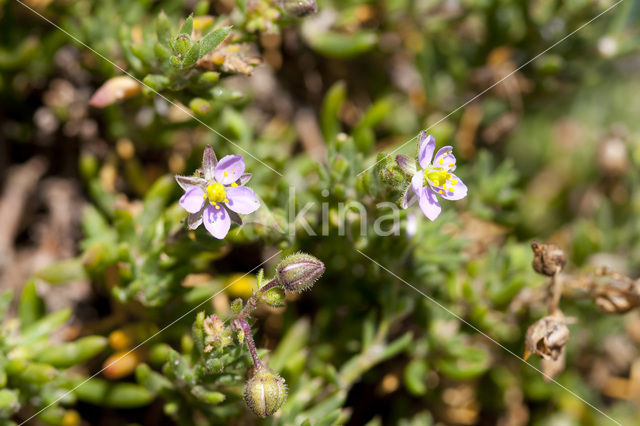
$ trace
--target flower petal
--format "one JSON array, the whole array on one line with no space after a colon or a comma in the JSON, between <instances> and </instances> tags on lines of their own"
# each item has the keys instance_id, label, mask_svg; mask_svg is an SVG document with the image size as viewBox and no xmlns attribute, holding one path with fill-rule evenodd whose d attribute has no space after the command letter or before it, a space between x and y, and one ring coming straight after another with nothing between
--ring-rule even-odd
<instances>
[{"instance_id":1,"label":"flower petal","mask_svg":"<svg viewBox=\"0 0 640 426\"><path fill-rule=\"evenodd\" d=\"M415 192L412 187L413 186L408 186L405 191L403 196L401 208L405 209L412 205L417 199L418 198Z\"/></svg>"},{"instance_id":2,"label":"flower petal","mask_svg":"<svg viewBox=\"0 0 640 426\"><path fill-rule=\"evenodd\" d=\"M191 186L180 199L179 202L180 206L190 213L195 213L199 212L203 205L205 201L204 196L204 191L200 187L196 186Z\"/></svg>"},{"instance_id":3,"label":"flower petal","mask_svg":"<svg viewBox=\"0 0 640 426\"><path fill-rule=\"evenodd\" d=\"M441 195L444 199L451 200L459 200L466 197L468 191L467 186L463 183L461 179L452 173L451 174L451 179L447 180L446 185L447 190Z\"/></svg>"},{"instance_id":4,"label":"flower petal","mask_svg":"<svg viewBox=\"0 0 640 426\"><path fill-rule=\"evenodd\" d=\"M418 158L420 165L423 169L427 167L430 163L436 146L434 137L431 135L427 135L423 129L419 136L419 153Z\"/></svg>"},{"instance_id":5,"label":"flower petal","mask_svg":"<svg viewBox=\"0 0 640 426\"><path fill-rule=\"evenodd\" d=\"M396 161L401 170L409 176L413 176L417 171L416 164L415 160L407 155L400 154L396 156Z\"/></svg>"},{"instance_id":6,"label":"flower petal","mask_svg":"<svg viewBox=\"0 0 640 426\"><path fill-rule=\"evenodd\" d=\"M422 190L424 181L424 172L420 169L413 177L411 181L411 185L416 195L419 196L422 194Z\"/></svg>"},{"instance_id":7,"label":"flower petal","mask_svg":"<svg viewBox=\"0 0 640 426\"><path fill-rule=\"evenodd\" d=\"M456 167L456 157L453 155L451 146L444 146L437 152L433 162L434 166L453 171Z\"/></svg>"},{"instance_id":8,"label":"flower petal","mask_svg":"<svg viewBox=\"0 0 640 426\"><path fill-rule=\"evenodd\" d=\"M198 176L184 176L177 175L175 178L177 182L182 189L186 191L190 189L191 187L196 186L202 186L206 185L206 181Z\"/></svg>"},{"instance_id":9,"label":"flower petal","mask_svg":"<svg viewBox=\"0 0 640 426\"><path fill-rule=\"evenodd\" d=\"M260 202L257 196L253 190L245 186L238 186L236 187L230 187L226 189L226 193L228 201L225 205L231 210L241 214L249 214L257 210L260 206Z\"/></svg>"},{"instance_id":10,"label":"flower petal","mask_svg":"<svg viewBox=\"0 0 640 426\"><path fill-rule=\"evenodd\" d=\"M206 180L209 181L214 178L214 173L216 166L218 162L214 151L211 145L207 145L203 153L202 169Z\"/></svg>"},{"instance_id":11,"label":"flower petal","mask_svg":"<svg viewBox=\"0 0 640 426\"><path fill-rule=\"evenodd\" d=\"M423 213L429 220L434 221L439 215L441 211L441 207L437 199L436 193L432 189L428 187L424 187L422 194L419 198L419 205Z\"/></svg>"},{"instance_id":12,"label":"flower petal","mask_svg":"<svg viewBox=\"0 0 640 426\"><path fill-rule=\"evenodd\" d=\"M208 205L204 210L203 215L203 223L208 232L214 237L218 239L223 239L227 234L230 228L230 218L225 208L219 205L218 204L219 209L212 205Z\"/></svg>"},{"instance_id":13,"label":"flower petal","mask_svg":"<svg viewBox=\"0 0 640 426\"><path fill-rule=\"evenodd\" d=\"M215 169L215 180L225 185L229 185L239 179L242 175L245 169L245 166L242 155L227 155L220 160Z\"/></svg>"}]
</instances>

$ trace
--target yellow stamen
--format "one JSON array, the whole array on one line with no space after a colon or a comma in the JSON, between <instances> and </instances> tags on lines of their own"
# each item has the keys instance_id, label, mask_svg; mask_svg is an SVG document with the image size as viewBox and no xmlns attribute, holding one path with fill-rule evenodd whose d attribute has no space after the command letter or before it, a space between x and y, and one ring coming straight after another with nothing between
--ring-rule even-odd
<instances>
[{"instance_id":1,"label":"yellow stamen","mask_svg":"<svg viewBox=\"0 0 640 426\"><path fill-rule=\"evenodd\" d=\"M214 183L207 186L207 195L212 204L214 205L219 202L226 200L226 192L223 184L219 183Z\"/></svg>"}]
</instances>

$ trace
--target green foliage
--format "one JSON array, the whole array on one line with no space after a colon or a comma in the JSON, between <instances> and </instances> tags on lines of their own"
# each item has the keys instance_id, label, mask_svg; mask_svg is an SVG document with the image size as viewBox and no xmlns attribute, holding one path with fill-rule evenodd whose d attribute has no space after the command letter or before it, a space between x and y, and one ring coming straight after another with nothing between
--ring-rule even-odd
<instances>
[{"instance_id":1,"label":"green foliage","mask_svg":"<svg viewBox=\"0 0 640 426\"><path fill-rule=\"evenodd\" d=\"M77 247L65 260L40 263L20 290L0 293L0 422L31 420L63 425L92 422L92 407L109 407L120 421L134 421L142 411L185 425L266 423L274 425L531 423L604 424L606 418L514 357L522 353L528 326L547 314L547 280L532 270L531 239L554 239L568 254L568 274L590 273L604 264L632 277L640 271L640 153L637 91L638 1L627 0L521 69L525 63L612 5L613 1L552 1L322 0L312 4L270 0L209 2L82 0L28 3L74 38L75 42L16 2L0 2L0 87L4 165L35 153L52 156L49 173L73 180L79 189ZM637 365L637 312L624 316L602 315L594 303L565 295L560 305L567 318L575 318L559 382L622 423L638 423L634 396L613 388ZM261 206L220 241L201 226L190 230L174 175L196 175L205 145L213 145L218 155L242 155ZM416 206L398 209L413 177L398 164L397 154L417 158L416 134L426 127L440 148L451 144L458 159L456 174L469 186L469 197L455 202L441 200L442 214L431 223ZM255 376L260 395L260 361L277 376L277 399L250 412L245 403L246 385ZM284 291L305 289L315 282L314 271L285 271L276 266L281 259L306 260L299 250L321 260L324 274L311 290L293 295ZM90 283L92 298L64 308L40 294L65 293L76 282ZM38 206L22 220L38 223L42 211ZM19 245L39 233L30 231L15 237ZM259 268L278 274L275 288ZM258 355L250 352L255 337Z\"/></svg>"}]
</instances>

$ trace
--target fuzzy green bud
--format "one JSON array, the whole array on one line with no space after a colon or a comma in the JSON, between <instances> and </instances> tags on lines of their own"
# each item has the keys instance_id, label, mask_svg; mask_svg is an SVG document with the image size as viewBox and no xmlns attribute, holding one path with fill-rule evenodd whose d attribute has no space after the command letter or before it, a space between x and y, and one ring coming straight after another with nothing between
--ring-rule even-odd
<instances>
[{"instance_id":1,"label":"fuzzy green bud","mask_svg":"<svg viewBox=\"0 0 640 426\"><path fill-rule=\"evenodd\" d=\"M298 253L287 257L280 263L276 269L276 279L286 290L294 292L300 292L311 288L315 282L325 271L325 265L318 259L313 256L303 253Z\"/></svg>"},{"instance_id":2,"label":"fuzzy green bud","mask_svg":"<svg viewBox=\"0 0 640 426\"><path fill-rule=\"evenodd\" d=\"M190 49L192 45L191 39L189 35L185 34L179 34L174 41L173 47L175 52L181 55L185 55Z\"/></svg>"},{"instance_id":3,"label":"fuzzy green bud","mask_svg":"<svg viewBox=\"0 0 640 426\"><path fill-rule=\"evenodd\" d=\"M261 367L255 374L246 384L244 390L244 397L245 401L251 410L259 417L264 418L273 414L282 406L287 397L287 388L284 379L265 367Z\"/></svg>"}]
</instances>

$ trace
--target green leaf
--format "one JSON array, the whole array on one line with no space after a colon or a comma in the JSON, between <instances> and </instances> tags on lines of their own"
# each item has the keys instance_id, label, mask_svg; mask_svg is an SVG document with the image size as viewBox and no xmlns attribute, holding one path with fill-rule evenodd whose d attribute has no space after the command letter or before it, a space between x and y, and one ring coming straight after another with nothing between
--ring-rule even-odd
<instances>
[{"instance_id":1,"label":"green leaf","mask_svg":"<svg viewBox=\"0 0 640 426\"><path fill-rule=\"evenodd\" d=\"M171 28L171 24L167 16L164 11L161 11L156 21L156 28L157 38L160 43L168 47L171 37L172 30Z\"/></svg>"},{"instance_id":2,"label":"green leaf","mask_svg":"<svg viewBox=\"0 0 640 426\"><path fill-rule=\"evenodd\" d=\"M346 84L342 81L338 81L332 85L325 96L322 106L321 119L321 125L322 131L325 141L332 142L341 131L341 127L338 118L338 114L346 97Z\"/></svg>"},{"instance_id":3,"label":"green leaf","mask_svg":"<svg viewBox=\"0 0 640 426\"><path fill-rule=\"evenodd\" d=\"M64 284L73 281L83 280L87 277L83 266L82 259L78 258L74 258L61 261L39 271L34 274L36 277L48 282L50 284L56 285L57 284Z\"/></svg>"},{"instance_id":4,"label":"green leaf","mask_svg":"<svg viewBox=\"0 0 640 426\"><path fill-rule=\"evenodd\" d=\"M190 36L192 34L193 30L193 16L191 15L187 17L180 29L180 34L186 34Z\"/></svg>"},{"instance_id":5,"label":"green leaf","mask_svg":"<svg viewBox=\"0 0 640 426\"><path fill-rule=\"evenodd\" d=\"M10 290L6 290L0 294L0 319L1 321L6 314L13 298L13 291L9 289Z\"/></svg>"},{"instance_id":6,"label":"green leaf","mask_svg":"<svg viewBox=\"0 0 640 426\"><path fill-rule=\"evenodd\" d=\"M22 292L18 308L18 312L20 320L20 326L23 330L34 323L43 316L45 312L45 308L43 300L39 296L37 292L34 279L30 279L25 285Z\"/></svg>"},{"instance_id":7,"label":"green leaf","mask_svg":"<svg viewBox=\"0 0 640 426\"><path fill-rule=\"evenodd\" d=\"M77 396L79 400L99 406L118 408L133 408L147 405L152 402L154 398L153 394L143 387L137 384L121 382L115 383L110 383L104 379L92 378L85 382L83 379L78 379L74 392Z\"/></svg>"},{"instance_id":8,"label":"green leaf","mask_svg":"<svg viewBox=\"0 0 640 426\"><path fill-rule=\"evenodd\" d=\"M228 35L232 27L227 26L220 28L216 29L210 32L205 36L204 36L200 42L201 44L200 53L199 51L200 58L204 56L210 52L218 46Z\"/></svg>"},{"instance_id":9,"label":"green leaf","mask_svg":"<svg viewBox=\"0 0 640 426\"><path fill-rule=\"evenodd\" d=\"M188 67L194 65L200 57L200 43L198 42L194 42L188 52L187 52L183 61L183 67Z\"/></svg>"},{"instance_id":10,"label":"green leaf","mask_svg":"<svg viewBox=\"0 0 640 426\"><path fill-rule=\"evenodd\" d=\"M47 315L26 328L23 332L21 342L25 344L32 342L42 337L46 336L68 320L71 315L71 309L63 309Z\"/></svg>"},{"instance_id":11,"label":"green leaf","mask_svg":"<svg viewBox=\"0 0 640 426\"><path fill-rule=\"evenodd\" d=\"M67 368L84 362L92 358L104 350L107 346L108 340L102 336L87 336L72 342L64 343L58 346L47 348L36 356L37 360L51 365L57 368Z\"/></svg>"},{"instance_id":12,"label":"green leaf","mask_svg":"<svg viewBox=\"0 0 640 426\"><path fill-rule=\"evenodd\" d=\"M363 31L353 34L343 34L329 31L322 33L316 33L306 32L302 31L307 41L314 50L328 57L339 58L347 58L354 57L369 51L377 45L378 38L375 32L371 31Z\"/></svg>"}]
</instances>

